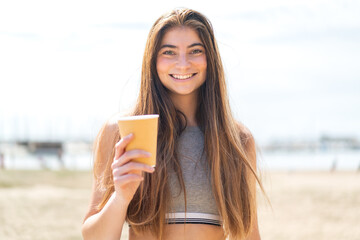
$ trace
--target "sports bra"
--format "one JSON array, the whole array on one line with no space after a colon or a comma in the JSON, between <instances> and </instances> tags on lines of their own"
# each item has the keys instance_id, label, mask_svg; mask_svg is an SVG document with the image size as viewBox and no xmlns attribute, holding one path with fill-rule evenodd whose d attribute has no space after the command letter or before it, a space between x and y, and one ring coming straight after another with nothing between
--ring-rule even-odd
<instances>
[{"instance_id":1,"label":"sports bra","mask_svg":"<svg viewBox=\"0 0 360 240\"><path fill-rule=\"evenodd\" d=\"M204 151L204 135L198 126L188 126L182 133L178 140L177 145L179 161L181 166L186 192L186 212L185 209L184 192L182 191L180 183L175 172L170 169L168 178L171 197L168 212L166 213L165 220L167 224L205 224L217 226L222 226L222 220L219 214L211 185L211 175L209 166L207 162L206 155Z\"/></svg>"},{"instance_id":2,"label":"sports bra","mask_svg":"<svg viewBox=\"0 0 360 240\"><path fill-rule=\"evenodd\" d=\"M169 210L165 217L168 224L207 224L219 226L222 226L222 221L218 211L211 185L211 172L206 157L204 149L204 135L198 126L188 126L182 133L178 140L177 144L179 161L181 166L186 192L186 213L185 208L184 193L181 189L181 186L176 174L173 170L170 170L169 175L169 185L171 196Z\"/></svg>"}]
</instances>

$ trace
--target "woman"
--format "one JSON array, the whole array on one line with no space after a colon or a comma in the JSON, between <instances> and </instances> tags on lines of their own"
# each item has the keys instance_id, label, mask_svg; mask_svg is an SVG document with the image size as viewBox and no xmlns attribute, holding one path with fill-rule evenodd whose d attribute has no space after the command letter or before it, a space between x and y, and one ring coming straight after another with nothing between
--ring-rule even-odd
<instances>
[{"instance_id":1,"label":"woman","mask_svg":"<svg viewBox=\"0 0 360 240\"><path fill-rule=\"evenodd\" d=\"M143 60L140 93L135 107L131 115L159 114L158 148L156 169L130 160L140 157L149 157L148 153L140 149L125 152L125 148L132 139L131 135L120 138L117 127L117 116L110 119L102 128L96 139L94 173L95 178L91 203L82 228L84 239L120 239L124 222L129 222L129 239L197 239L201 240L224 239L260 239L258 228L256 206L256 180L261 185L256 174L256 155L255 144L250 132L233 118L229 106L222 64L211 24L201 13L188 9L177 9L158 18L151 29L147 41Z\"/></svg>"}]
</instances>

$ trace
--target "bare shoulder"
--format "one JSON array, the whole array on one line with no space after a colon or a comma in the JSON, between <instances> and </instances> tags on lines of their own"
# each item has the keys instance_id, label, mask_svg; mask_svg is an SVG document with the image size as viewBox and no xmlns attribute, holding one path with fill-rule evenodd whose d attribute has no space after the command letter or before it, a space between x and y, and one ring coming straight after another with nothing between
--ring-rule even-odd
<instances>
[{"instance_id":1,"label":"bare shoulder","mask_svg":"<svg viewBox=\"0 0 360 240\"><path fill-rule=\"evenodd\" d=\"M243 124L239 122L237 122L238 131L240 136L241 141L242 143L246 148L255 147L255 141L253 136L250 130Z\"/></svg>"},{"instance_id":2,"label":"bare shoulder","mask_svg":"<svg viewBox=\"0 0 360 240\"><path fill-rule=\"evenodd\" d=\"M107 171L109 164L113 161L114 147L117 141L119 141L119 136L117 123L118 115L114 115L107 120L102 126L95 140L94 145L94 179L91 199L88 211L85 216L84 221L90 216L98 212L99 211L98 206L102 200L105 192L102 187L102 179L103 173Z\"/></svg>"},{"instance_id":3,"label":"bare shoulder","mask_svg":"<svg viewBox=\"0 0 360 240\"><path fill-rule=\"evenodd\" d=\"M112 155L115 144L119 141L120 138L118 129L117 120L121 117L119 116L121 115L117 114L112 116L103 124L95 140L94 145L94 152L95 162L97 166L101 166L102 164L100 163L104 163L110 160Z\"/></svg>"},{"instance_id":4,"label":"bare shoulder","mask_svg":"<svg viewBox=\"0 0 360 240\"><path fill-rule=\"evenodd\" d=\"M115 134L117 130L117 124L115 120L113 119L109 119L108 122L107 120L103 126L103 130L102 128L103 133L103 137L108 137Z\"/></svg>"},{"instance_id":5,"label":"bare shoulder","mask_svg":"<svg viewBox=\"0 0 360 240\"><path fill-rule=\"evenodd\" d=\"M118 120L123 117L125 116L129 116L129 114L127 113L116 113L108 118L108 119L103 126L103 129L104 133L110 134L118 131Z\"/></svg>"},{"instance_id":6,"label":"bare shoulder","mask_svg":"<svg viewBox=\"0 0 360 240\"><path fill-rule=\"evenodd\" d=\"M118 122L122 117L129 116L131 115L131 111L129 110L123 112L117 113L108 118L108 119L102 127L102 128L99 133L98 137L100 136L102 140L107 142L115 138L119 138Z\"/></svg>"},{"instance_id":7,"label":"bare shoulder","mask_svg":"<svg viewBox=\"0 0 360 240\"><path fill-rule=\"evenodd\" d=\"M243 124L239 122L237 122L237 125L240 137L241 142L247 155L248 156L252 166L255 167L256 165L256 145L255 140L250 130Z\"/></svg>"},{"instance_id":8,"label":"bare shoulder","mask_svg":"<svg viewBox=\"0 0 360 240\"><path fill-rule=\"evenodd\" d=\"M118 113L113 115L103 124L103 125L98 135L97 140L101 141L102 142L107 142L115 137L118 137L119 134L118 129L118 123L117 123L120 118L125 116L119 113Z\"/></svg>"}]
</instances>

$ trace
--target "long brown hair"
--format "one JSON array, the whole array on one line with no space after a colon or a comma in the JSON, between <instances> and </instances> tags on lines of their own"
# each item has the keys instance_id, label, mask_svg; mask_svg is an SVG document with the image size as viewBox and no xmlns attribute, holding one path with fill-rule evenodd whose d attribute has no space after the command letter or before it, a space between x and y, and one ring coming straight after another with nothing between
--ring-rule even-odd
<instances>
[{"instance_id":1,"label":"long brown hair","mask_svg":"<svg viewBox=\"0 0 360 240\"><path fill-rule=\"evenodd\" d=\"M185 187L177 154L176 142L186 125L186 118L183 113L176 109L160 80L156 70L156 60L162 38L167 31L174 27L190 27L197 32L205 48L207 64L206 80L199 90L198 103L196 118L200 128L205 135L204 148L211 170L212 186L219 213L222 218L225 235L233 239L242 239L247 236L256 217L256 201L252 186L251 179L256 179L262 188L261 184L257 175L251 164L249 153L256 151L246 146L251 146L252 136L233 118L228 100L223 67L212 26L208 19L199 12L189 9L176 9L159 18L151 28L147 41L143 59L140 92L132 115L153 114L159 114L159 127L156 171L152 174L145 174L144 179L131 201L127 211L127 220L135 232L143 232L148 229L161 240L165 221L165 213L167 212L170 199L170 195L168 187L168 177L169 169L175 170L186 197ZM99 208L103 207L114 190L110 167L114 154L109 152L107 166L102 174L98 176L102 186L106 191ZM115 133L111 141L115 142L119 140L119 135ZM99 162L95 160L94 169L99 168Z\"/></svg>"}]
</instances>

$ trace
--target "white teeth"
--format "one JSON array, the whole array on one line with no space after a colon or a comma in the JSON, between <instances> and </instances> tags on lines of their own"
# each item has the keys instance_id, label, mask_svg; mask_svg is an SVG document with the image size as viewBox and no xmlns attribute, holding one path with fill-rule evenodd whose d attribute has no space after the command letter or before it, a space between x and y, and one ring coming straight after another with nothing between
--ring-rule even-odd
<instances>
[{"instance_id":1,"label":"white teeth","mask_svg":"<svg viewBox=\"0 0 360 240\"><path fill-rule=\"evenodd\" d=\"M172 74L172 78L173 77L177 79L183 79L181 80L186 79L187 79L193 76L193 74L182 75L178 75Z\"/></svg>"}]
</instances>

